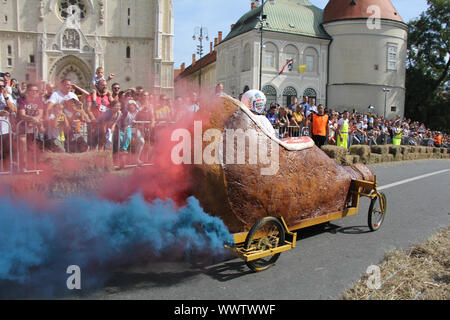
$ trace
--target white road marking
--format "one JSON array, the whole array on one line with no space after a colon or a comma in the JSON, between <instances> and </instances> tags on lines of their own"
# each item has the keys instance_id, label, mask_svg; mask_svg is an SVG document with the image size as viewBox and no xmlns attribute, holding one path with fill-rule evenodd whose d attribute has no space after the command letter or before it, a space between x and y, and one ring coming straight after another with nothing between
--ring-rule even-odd
<instances>
[{"instance_id":1,"label":"white road marking","mask_svg":"<svg viewBox=\"0 0 450 320\"><path fill-rule=\"evenodd\" d=\"M379 187L378 190L384 190L390 188L407 183L417 180L421 179L435 175L444 173L450 171L450 169L445 169L447 170L443 170L427 174L411 178L403 180L393 183Z\"/></svg>"}]
</instances>

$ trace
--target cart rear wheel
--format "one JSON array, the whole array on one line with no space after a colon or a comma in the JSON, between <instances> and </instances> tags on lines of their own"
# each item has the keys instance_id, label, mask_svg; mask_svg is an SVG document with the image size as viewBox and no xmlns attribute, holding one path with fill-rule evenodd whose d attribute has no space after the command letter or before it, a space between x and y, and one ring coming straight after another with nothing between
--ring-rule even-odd
<instances>
[{"instance_id":1,"label":"cart rear wheel","mask_svg":"<svg viewBox=\"0 0 450 320\"><path fill-rule=\"evenodd\" d=\"M386 210L386 203L387 205L386 197L384 193L379 193L376 197L371 200L371 203L369 207L368 216L368 225L372 232L373 231L377 231L381 226L385 218Z\"/></svg>"},{"instance_id":2,"label":"cart rear wheel","mask_svg":"<svg viewBox=\"0 0 450 320\"><path fill-rule=\"evenodd\" d=\"M274 217L265 217L257 222L251 229L247 236L244 246L245 249L257 252L272 249L284 245L285 237L285 231L282 225L278 219ZM246 264L252 271L257 272L263 271L274 265L281 253L277 253L266 257L251 261L248 261Z\"/></svg>"}]
</instances>

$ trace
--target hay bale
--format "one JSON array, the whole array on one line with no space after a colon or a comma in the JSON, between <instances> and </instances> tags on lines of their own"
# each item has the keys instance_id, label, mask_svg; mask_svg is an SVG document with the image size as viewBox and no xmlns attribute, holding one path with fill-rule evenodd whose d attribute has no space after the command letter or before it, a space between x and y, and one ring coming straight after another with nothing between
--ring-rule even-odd
<instances>
[{"instance_id":1,"label":"hay bale","mask_svg":"<svg viewBox=\"0 0 450 320\"><path fill-rule=\"evenodd\" d=\"M344 165L352 165L354 164L354 160L353 155L346 155L343 160L342 163Z\"/></svg>"},{"instance_id":2,"label":"hay bale","mask_svg":"<svg viewBox=\"0 0 450 320\"><path fill-rule=\"evenodd\" d=\"M360 156L358 155L352 155L353 157L353 163L356 164L361 162Z\"/></svg>"},{"instance_id":3,"label":"hay bale","mask_svg":"<svg viewBox=\"0 0 450 320\"><path fill-rule=\"evenodd\" d=\"M381 163L383 158L383 155L379 154L377 154L371 153L369 159L369 163Z\"/></svg>"},{"instance_id":4,"label":"hay bale","mask_svg":"<svg viewBox=\"0 0 450 320\"><path fill-rule=\"evenodd\" d=\"M347 155L347 151L345 148L331 145L325 145L320 148L331 158L334 159L336 163L341 164L345 161L345 156Z\"/></svg>"},{"instance_id":5,"label":"hay bale","mask_svg":"<svg viewBox=\"0 0 450 320\"><path fill-rule=\"evenodd\" d=\"M365 164L369 163L370 159L371 151L370 147L365 145L354 145L349 148L349 153L353 155L358 155L360 158L360 162L361 162Z\"/></svg>"},{"instance_id":6,"label":"hay bale","mask_svg":"<svg viewBox=\"0 0 450 320\"><path fill-rule=\"evenodd\" d=\"M387 145L382 145L378 146L371 146L371 151L372 153L385 155L389 153L389 146Z\"/></svg>"},{"instance_id":7,"label":"hay bale","mask_svg":"<svg viewBox=\"0 0 450 320\"><path fill-rule=\"evenodd\" d=\"M59 177L64 177L64 179L79 178L94 176L104 173L109 172L113 169L113 159L111 151L93 151L89 152L76 154L60 153L44 153L39 162L44 166L48 166L51 170L53 175Z\"/></svg>"},{"instance_id":8,"label":"hay bale","mask_svg":"<svg viewBox=\"0 0 450 320\"><path fill-rule=\"evenodd\" d=\"M383 154L381 155L382 157L382 162L393 162L394 160L394 155L392 154Z\"/></svg>"},{"instance_id":9,"label":"hay bale","mask_svg":"<svg viewBox=\"0 0 450 320\"><path fill-rule=\"evenodd\" d=\"M424 151L424 147L418 146L410 146L410 153L417 153L415 154L423 153Z\"/></svg>"},{"instance_id":10,"label":"hay bale","mask_svg":"<svg viewBox=\"0 0 450 320\"><path fill-rule=\"evenodd\" d=\"M402 155L406 155L410 153L411 151L411 150L410 146L398 146L402 149L401 150Z\"/></svg>"},{"instance_id":11,"label":"hay bale","mask_svg":"<svg viewBox=\"0 0 450 320\"><path fill-rule=\"evenodd\" d=\"M389 146L389 153L393 155L393 161L399 161L403 160L402 153L402 151L401 146L395 146L391 145L393 146Z\"/></svg>"}]
</instances>

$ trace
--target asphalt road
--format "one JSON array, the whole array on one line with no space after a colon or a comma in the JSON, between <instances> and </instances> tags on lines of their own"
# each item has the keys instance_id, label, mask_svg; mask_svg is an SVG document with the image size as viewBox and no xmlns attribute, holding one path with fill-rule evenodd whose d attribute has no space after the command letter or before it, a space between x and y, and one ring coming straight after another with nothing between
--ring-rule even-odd
<instances>
[{"instance_id":1,"label":"asphalt road","mask_svg":"<svg viewBox=\"0 0 450 320\"><path fill-rule=\"evenodd\" d=\"M318 226L300 230L296 248L281 255L275 266L261 273L252 273L241 260L226 257L212 264L212 257L204 257L194 262L154 262L140 266L117 271L104 289L83 298L94 299L109 299L218 300L227 299L231 300L338 299L341 293L361 276L370 265L380 263L385 252L391 249L406 249L414 243L425 240L440 228L450 225L450 170L445 172L409 182L382 190L387 196L388 213L383 225L379 231L371 233L367 226L368 199L362 199L358 215L334 221L328 227ZM408 162L373 165L380 187L411 178L443 170L450 169L450 160L422 160Z\"/></svg>"}]
</instances>

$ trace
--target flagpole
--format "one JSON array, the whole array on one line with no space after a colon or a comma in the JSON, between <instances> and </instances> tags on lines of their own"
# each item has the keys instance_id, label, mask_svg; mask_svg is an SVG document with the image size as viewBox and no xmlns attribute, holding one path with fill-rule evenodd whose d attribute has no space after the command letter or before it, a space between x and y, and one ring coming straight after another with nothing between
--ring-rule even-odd
<instances>
[{"instance_id":1,"label":"flagpole","mask_svg":"<svg viewBox=\"0 0 450 320\"><path fill-rule=\"evenodd\" d=\"M275 0L261 0L262 3L261 14L259 17L260 27L261 36L260 41L260 53L259 80L259 89L261 92L262 88L262 67L263 49L263 31L264 23L267 19L267 17L264 13L264 6L267 1L269 1L272 5L275 4Z\"/></svg>"}]
</instances>

